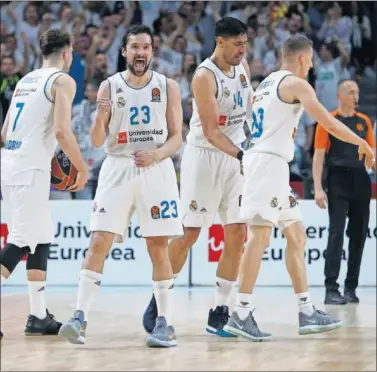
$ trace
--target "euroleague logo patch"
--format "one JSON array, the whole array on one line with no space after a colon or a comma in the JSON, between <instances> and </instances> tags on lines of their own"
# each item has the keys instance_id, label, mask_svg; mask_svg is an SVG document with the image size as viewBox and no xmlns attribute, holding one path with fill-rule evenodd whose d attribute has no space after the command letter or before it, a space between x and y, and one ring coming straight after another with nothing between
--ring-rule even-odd
<instances>
[{"instance_id":1,"label":"euroleague logo patch","mask_svg":"<svg viewBox=\"0 0 377 372\"><path fill-rule=\"evenodd\" d=\"M153 88L152 91L152 102L161 102L161 93L159 88Z\"/></svg>"},{"instance_id":2,"label":"euroleague logo patch","mask_svg":"<svg viewBox=\"0 0 377 372\"><path fill-rule=\"evenodd\" d=\"M157 206L153 206L151 209L151 215L152 219L160 219L160 208Z\"/></svg>"}]
</instances>

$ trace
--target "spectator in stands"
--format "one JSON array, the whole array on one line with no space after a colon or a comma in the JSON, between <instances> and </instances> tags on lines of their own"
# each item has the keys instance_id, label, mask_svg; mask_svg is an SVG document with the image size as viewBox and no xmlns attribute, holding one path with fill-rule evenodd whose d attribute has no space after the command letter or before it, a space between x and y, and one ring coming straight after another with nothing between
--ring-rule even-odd
<instances>
[{"instance_id":1,"label":"spectator in stands","mask_svg":"<svg viewBox=\"0 0 377 372\"><path fill-rule=\"evenodd\" d=\"M351 50L351 44L352 22L350 18L346 16L342 16L343 11L341 6L339 2L334 1L334 2L327 2L328 9L325 20L317 34L317 38L327 43L333 41L334 39L339 40L343 43L346 49L350 54Z\"/></svg>"},{"instance_id":2,"label":"spectator in stands","mask_svg":"<svg viewBox=\"0 0 377 372\"><path fill-rule=\"evenodd\" d=\"M333 42L335 43L322 44L319 53L319 55L315 53L314 58L314 66L316 78L315 81L315 88L319 101L330 111L334 110L338 107L337 94L337 86L340 80L342 80L342 75L349 61L349 54L340 41ZM336 57L338 53L340 57Z\"/></svg>"},{"instance_id":3,"label":"spectator in stands","mask_svg":"<svg viewBox=\"0 0 377 372\"><path fill-rule=\"evenodd\" d=\"M370 209L371 189L371 182L363 161L359 159L358 147L339 140L332 136L319 124L316 131L313 171L315 194L315 199L318 206L323 209L328 207L329 217L329 234L325 260L325 282L326 290L325 303L340 305L348 302L355 303L359 302L356 292L358 281L363 250L367 235ZM339 106L333 115L347 126L355 133L366 140L372 148L376 148L372 125L370 119L365 115L356 111L359 98L359 89L356 82L351 80L345 80L339 84L338 91ZM348 255L348 268L345 283L344 296L340 295L338 282L343 246L343 238L347 216L349 220L347 230L349 238ZM326 155L328 171L327 180L328 191L326 196L322 186L323 164ZM376 163L373 170L376 171Z\"/></svg>"},{"instance_id":4,"label":"spectator in stands","mask_svg":"<svg viewBox=\"0 0 377 372\"><path fill-rule=\"evenodd\" d=\"M75 193L73 195L75 199L85 199L90 200L94 198L98 178L99 170L105 157L105 153L103 148L94 148L91 144L90 133L90 129L93 122L94 114L96 110L96 102L99 85L99 82L94 80L89 80L85 89L85 97L78 105L74 106L72 114L73 114L72 122L73 132L76 136L79 146L84 158L88 165L89 169L89 175L87 184L83 190Z\"/></svg>"},{"instance_id":5,"label":"spectator in stands","mask_svg":"<svg viewBox=\"0 0 377 372\"><path fill-rule=\"evenodd\" d=\"M16 86L19 81L23 76L17 71L16 67L16 62L13 56L1 56L1 64L0 69L1 73L0 84L0 99L3 112L3 117L4 119L9 108L10 102Z\"/></svg>"}]
</instances>

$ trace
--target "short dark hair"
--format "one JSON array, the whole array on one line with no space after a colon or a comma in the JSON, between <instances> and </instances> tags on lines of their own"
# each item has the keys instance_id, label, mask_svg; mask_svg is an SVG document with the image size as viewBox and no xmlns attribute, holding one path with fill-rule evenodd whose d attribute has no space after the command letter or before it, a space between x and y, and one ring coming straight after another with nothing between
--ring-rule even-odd
<instances>
[{"instance_id":1,"label":"short dark hair","mask_svg":"<svg viewBox=\"0 0 377 372\"><path fill-rule=\"evenodd\" d=\"M218 37L222 37L226 38L231 37L236 37L245 34L247 34L247 25L244 23L235 18L231 17L225 17L216 22L215 29L215 36Z\"/></svg>"},{"instance_id":2,"label":"short dark hair","mask_svg":"<svg viewBox=\"0 0 377 372\"><path fill-rule=\"evenodd\" d=\"M151 29L147 26L143 25L137 25L130 27L126 32L123 38L122 43L122 47L125 48L126 48L128 41L129 37L132 35L146 34L150 36L151 40L152 47L154 46L153 33Z\"/></svg>"},{"instance_id":3,"label":"short dark hair","mask_svg":"<svg viewBox=\"0 0 377 372\"><path fill-rule=\"evenodd\" d=\"M40 49L44 57L47 57L52 54L56 53L60 51L66 47L70 46L72 41L69 33L58 29L49 29L42 34L40 38Z\"/></svg>"},{"instance_id":4,"label":"short dark hair","mask_svg":"<svg viewBox=\"0 0 377 372\"><path fill-rule=\"evenodd\" d=\"M313 46L313 44L311 40L305 36L299 35L294 35L296 36L289 37L284 43L282 49L282 57L285 58L294 54L299 51L301 51L308 48Z\"/></svg>"}]
</instances>

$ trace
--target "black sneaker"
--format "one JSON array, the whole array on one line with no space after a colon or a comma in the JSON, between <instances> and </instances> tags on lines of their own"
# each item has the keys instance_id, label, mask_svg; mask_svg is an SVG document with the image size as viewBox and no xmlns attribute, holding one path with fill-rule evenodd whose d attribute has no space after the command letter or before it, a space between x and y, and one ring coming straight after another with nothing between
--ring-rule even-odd
<instances>
[{"instance_id":1,"label":"black sneaker","mask_svg":"<svg viewBox=\"0 0 377 372\"><path fill-rule=\"evenodd\" d=\"M206 329L209 333L217 335L221 337L238 337L223 330L224 327L228 322L230 316L229 313L229 308L226 306L217 306L215 310L210 309L209 313L208 322Z\"/></svg>"},{"instance_id":2,"label":"black sneaker","mask_svg":"<svg viewBox=\"0 0 377 372\"><path fill-rule=\"evenodd\" d=\"M333 305L343 305L347 304L347 301L341 294L338 290L332 290L330 291L326 291L325 299L324 303L326 304Z\"/></svg>"},{"instance_id":3,"label":"black sneaker","mask_svg":"<svg viewBox=\"0 0 377 372\"><path fill-rule=\"evenodd\" d=\"M146 332L150 334L151 334L155 327L156 323L156 319L158 315L157 303L156 302L154 294L153 294L152 298L143 316L143 326Z\"/></svg>"},{"instance_id":4,"label":"black sneaker","mask_svg":"<svg viewBox=\"0 0 377 372\"><path fill-rule=\"evenodd\" d=\"M33 315L29 315L25 330L25 335L28 336L53 335L57 335L62 324L59 322L57 322L54 316L48 312L47 308L46 310L47 316L43 319L38 318Z\"/></svg>"},{"instance_id":5,"label":"black sneaker","mask_svg":"<svg viewBox=\"0 0 377 372\"><path fill-rule=\"evenodd\" d=\"M348 289L346 288L344 292L344 297L347 301L349 303L359 303L359 299L356 294L355 290Z\"/></svg>"}]
</instances>

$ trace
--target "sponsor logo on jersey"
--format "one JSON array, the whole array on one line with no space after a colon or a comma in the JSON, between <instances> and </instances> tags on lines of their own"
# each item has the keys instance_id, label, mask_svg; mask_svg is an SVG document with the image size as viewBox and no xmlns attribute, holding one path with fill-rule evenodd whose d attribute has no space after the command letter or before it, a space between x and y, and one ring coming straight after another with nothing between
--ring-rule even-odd
<instances>
[{"instance_id":1,"label":"sponsor logo on jersey","mask_svg":"<svg viewBox=\"0 0 377 372\"><path fill-rule=\"evenodd\" d=\"M229 97L231 93L229 88L228 87L224 87L224 91L223 89L224 93L224 97L227 98Z\"/></svg>"},{"instance_id":2,"label":"sponsor logo on jersey","mask_svg":"<svg viewBox=\"0 0 377 372\"><path fill-rule=\"evenodd\" d=\"M153 88L152 91L152 102L161 102L161 93L159 88Z\"/></svg>"},{"instance_id":3,"label":"sponsor logo on jersey","mask_svg":"<svg viewBox=\"0 0 377 372\"><path fill-rule=\"evenodd\" d=\"M119 132L118 135L118 144L124 144L128 143L128 139L127 132Z\"/></svg>"},{"instance_id":4,"label":"sponsor logo on jersey","mask_svg":"<svg viewBox=\"0 0 377 372\"><path fill-rule=\"evenodd\" d=\"M152 219L160 219L160 208L157 206L153 206L151 209L151 215Z\"/></svg>"},{"instance_id":5,"label":"sponsor logo on jersey","mask_svg":"<svg viewBox=\"0 0 377 372\"><path fill-rule=\"evenodd\" d=\"M11 140L7 140L4 147L7 150L12 150L10 151L17 150L22 146L22 141Z\"/></svg>"},{"instance_id":6,"label":"sponsor logo on jersey","mask_svg":"<svg viewBox=\"0 0 377 372\"><path fill-rule=\"evenodd\" d=\"M122 97L118 97L117 101L117 105L119 108L123 108L125 106L125 102L126 103L124 98Z\"/></svg>"},{"instance_id":7,"label":"sponsor logo on jersey","mask_svg":"<svg viewBox=\"0 0 377 372\"><path fill-rule=\"evenodd\" d=\"M123 93L123 91L120 87L116 90L116 94L118 94Z\"/></svg>"},{"instance_id":8,"label":"sponsor logo on jersey","mask_svg":"<svg viewBox=\"0 0 377 372\"><path fill-rule=\"evenodd\" d=\"M227 121L227 116L225 115L220 115L219 118L219 126L225 126Z\"/></svg>"},{"instance_id":9,"label":"sponsor logo on jersey","mask_svg":"<svg viewBox=\"0 0 377 372\"><path fill-rule=\"evenodd\" d=\"M31 88L27 89L16 89L15 93L15 97L25 96L29 96L32 93L36 92L37 89L35 88Z\"/></svg>"},{"instance_id":10,"label":"sponsor logo on jersey","mask_svg":"<svg viewBox=\"0 0 377 372\"><path fill-rule=\"evenodd\" d=\"M248 86L247 80L245 76L246 75L240 74L240 78L241 84L243 88L247 88Z\"/></svg>"}]
</instances>

